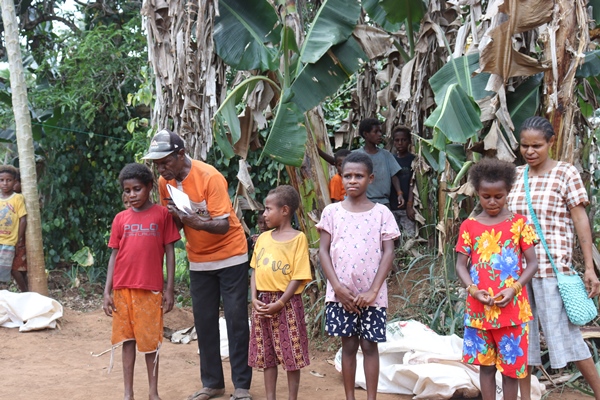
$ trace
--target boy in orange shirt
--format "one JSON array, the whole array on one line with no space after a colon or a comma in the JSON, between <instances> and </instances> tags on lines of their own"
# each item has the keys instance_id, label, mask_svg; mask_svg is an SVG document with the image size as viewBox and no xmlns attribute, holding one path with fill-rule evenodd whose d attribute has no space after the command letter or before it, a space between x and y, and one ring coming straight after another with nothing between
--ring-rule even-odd
<instances>
[{"instance_id":1,"label":"boy in orange shirt","mask_svg":"<svg viewBox=\"0 0 600 400\"><path fill-rule=\"evenodd\" d=\"M344 187L342 183L342 179L341 172L342 166L344 159L352 152L347 149L341 149L336 152L334 156L335 164L338 173L331 178L329 185L330 198L332 203L343 201L346 195Z\"/></svg>"}]
</instances>

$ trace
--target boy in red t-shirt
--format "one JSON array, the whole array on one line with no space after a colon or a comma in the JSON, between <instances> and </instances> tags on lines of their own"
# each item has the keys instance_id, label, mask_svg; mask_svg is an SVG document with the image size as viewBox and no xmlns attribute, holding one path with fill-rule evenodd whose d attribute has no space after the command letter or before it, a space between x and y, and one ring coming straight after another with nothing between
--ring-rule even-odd
<instances>
[{"instance_id":1,"label":"boy in red t-shirt","mask_svg":"<svg viewBox=\"0 0 600 400\"><path fill-rule=\"evenodd\" d=\"M119 180L130 206L114 218L109 243L112 253L109 261L104 296L103 309L107 315L113 317L112 339L113 351L117 344L123 343L122 353L124 382L124 399L133 399L133 376L136 353L136 343L138 351L145 354L149 384L149 399L159 400L157 387L158 377L158 352L162 342L163 324L163 308L165 313L172 310L174 302L174 272L175 266L174 243L180 239L180 235L172 218L166 208L153 204L149 197L153 186L154 178L148 166L133 163L126 165L120 173ZM163 263L165 252L167 269L167 286L163 296Z\"/></svg>"}]
</instances>

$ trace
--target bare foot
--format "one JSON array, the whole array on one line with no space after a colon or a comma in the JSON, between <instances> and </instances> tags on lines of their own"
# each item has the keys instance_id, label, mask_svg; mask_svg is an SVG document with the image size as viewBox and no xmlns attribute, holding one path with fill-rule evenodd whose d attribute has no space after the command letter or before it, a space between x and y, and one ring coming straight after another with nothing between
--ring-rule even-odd
<instances>
[{"instance_id":1,"label":"bare foot","mask_svg":"<svg viewBox=\"0 0 600 400\"><path fill-rule=\"evenodd\" d=\"M124 397L124 400L134 400L134 398L133 394L129 395L125 395Z\"/></svg>"},{"instance_id":2,"label":"bare foot","mask_svg":"<svg viewBox=\"0 0 600 400\"><path fill-rule=\"evenodd\" d=\"M161 398L157 395L149 395L149 400L161 400Z\"/></svg>"}]
</instances>

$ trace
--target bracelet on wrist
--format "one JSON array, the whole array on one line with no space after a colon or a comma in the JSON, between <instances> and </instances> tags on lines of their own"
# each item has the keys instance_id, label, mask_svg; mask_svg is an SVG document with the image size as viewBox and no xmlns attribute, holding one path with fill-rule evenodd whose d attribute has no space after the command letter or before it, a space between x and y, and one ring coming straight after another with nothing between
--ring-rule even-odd
<instances>
[{"instance_id":1,"label":"bracelet on wrist","mask_svg":"<svg viewBox=\"0 0 600 400\"><path fill-rule=\"evenodd\" d=\"M285 303L283 302L279 299L278 298L277 303L278 303L283 307L281 308L285 308Z\"/></svg>"},{"instance_id":2,"label":"bracelet on wrist","mask_svg":"<svg viewBox=\"0 0 600 400\"><path fill-rule=\"evenodd\" d=\"M522 289L522 285L519 281L515 282L511 285L511 288L515 290L515 296L517 296L521 293Z\"/></svg>"},{"instance_id":3,"label":"bracelet on wrist","mask_svg":"<svg viewBox=\"0 0 600 400\"><path fill-rule=\"evenodd\" d=\"M471 284L467 286L467 290L470 295L473 296L479 290L476 284Z\"/></svg>"}]
</instances>

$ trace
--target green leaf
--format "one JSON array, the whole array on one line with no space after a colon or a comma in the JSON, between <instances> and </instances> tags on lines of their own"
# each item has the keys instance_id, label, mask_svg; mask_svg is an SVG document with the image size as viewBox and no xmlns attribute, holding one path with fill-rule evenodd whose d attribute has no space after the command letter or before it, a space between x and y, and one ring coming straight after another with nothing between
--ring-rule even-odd
<instances>
[{"instance_id":1,"label":"green leaf","mask_svg":"<svg viewBox=\"0 0 600 400\"><path fill-rule=\"evenodd\" d=\"M241 70L275 70L279 67L278 50L272 46L279 44L281 26L274 8L265 0L219 0L219 6L220 16L215 19L214 34L215 52L231 67Z\"/></svg>"},{"instance_id":2,"label":"green leaf","mask_svg":"<svg viewBox=\"0 0 600 400\"><path fill-rule=\"evenodd\" d=\"M460 172L465 164L466 160L466 155L464 145L458 144L451 144L447 145L445 150L447 159L452 167L456 172Z\"/></svg>"},{"instance_id":3,"label":"green leaf","mask_svg":"<svg viewBox=\"0 0 600 400\"><path fill-rule=\"evenodd\" d=\"M91 267L94 263L94 258L92 253L90 249L86 246L79 250L71 256L71 261L72 261L83 267Z\"/></svg>"},{"instance_id":4,"label":"green leaf","mask_svg":"<svg viewBox=\"0 0 600 400\"><path fill-rule=\"evenodd\" d=\"M441 173L445 166L443 164L440 171L440 165L438 162L439 151L432 146L432 142L424 139L420 139L419 142L421 145L421 150L420 148L421 153L424 157L429 165L435 170Z\"/></svg>"},{"instance_id":5,"label":"green leaf","mask_svg":"<svg viewBox=\"0 0 600 400\"><path fill-rule=\"evenodd\" d=\"M223 117L231 135L231 141L234 145L238 142L241 137L241 131L240 122L236 112L236 107L234 101L229 101L223 106L222 111Z\"/></svg>"},{"instance_id":6,"label":"green leaf","mask_svg":"<svg viewBox=\"0 0 600 400\"><path fill-rule=\"evenodd\" d=\"M387 14L386 19L392 23L403 23L407 20L411 23L419 22L425 14L426 9L423 0L380 0L379 3Z\"/></svg>"},{"instance_id":7,"label":"green leaf","mask_svg":"<svg viewBox=\"0 0 600 400\"><path fill-rule=\"evenodd\" d=\"M226 158L232 158L235 154L232 146L229 140L226 135L227 131L224 125L224 117L220 114L216 114L214 118L213 125L213 133L218 146L221 151Z\"/></svg>"},{"instance_id":8,"label":"green leaf","mask_svg":"<svg viewBox=\"0 0 600 400\"><path fill-rule=\"evenodd\" d=\"M365 10L370 18L388 32L396 32L401 28L402 23L393 23L388 20L386 11L383 9L379 3L379 0L363 0L362 5Z\"/></svg>"},{"instance_id":9,"label":"green leaf","mask_svg":"<svg viewBox=\"0 0 600 400\"><path fill-rule=\"evenodd\" d=\"M294 103L288 103L280 102L275 119L261 155L261 160L265 155L283 164L299 167L301 166L304 158L305 148L307 137L304 114L297 107Z\"/></svg>"},{"instance_id":10,"label":"green leaf","mask_svg":"<svg viewBox=\"0 0 600 400\"><path fill-rule=\"evenodd\" d=\"M440 104L445 95L446 91L450 85L457 83L461 86L466 93L470 95L476 100L482 99L487 96L493 95L495 93L485 90L490 74L486 73L481 73L471 78L472 73L479 67L479 53L474 53L467 56L458 57L452 59L439 70L434 76L430 78L429 82L435 94L435 103Z\"/></svg>"},{"instance_id":11,"label":"green leaf","mask_svg":"<svg viewBox=\"0 0 600 400\"><path fill-rule=\"evenodd\" d=\"M576 75L577 78L585 78L600 75L600 50L595 50L585 53L585 57L583 63L577 68Z\"/></svg>"},{"instance_id":12,"label":"green leaf","mask_svg":"<svg viewBox=\"0 0 600 400\"><path fill-rule=\"evenodd\" d=\"M352 35L347 41L335 46L317 62L313 64L307 64L300 70L298 75L290 87L291 91L292 101L296 104L301 112L305 112L317 105L328 96L333 95L340 87L351 76L358 70L361 60L366 60L367 58L363 51ZM330 53L333 53L334 59Z\"/></svg>"},{"instance_id":13,"label":"green leaf","mask_svg":"<svg viewBox=\"0 0 600 400\"><path fill-rule=\"evenodd\" d=\"M473 99L466 94L459 84L455 83L448 87L445 97L425 122L425 125L431 127L435 130L434 137L434 146L443 151L445 146L441 146L441 140L436 140L435 135L454 143L466 143L469 138L475 136L479 130L483 127L480 118L480 112L479 108Z\"/></svg>"},{"instance_id":14,"label":"green leaf","mask_svg":"<svg viewBox=\"0 0 600 400\"><path fill-rule=\"evenodd\" d=\"M352 33L360 16L361 8L357 0L326 0L319 9L303 44L301 52L301 61L304 63L315 63L334 45L338 44L346 40Z\"/></svg>"},{"instance_id":15,"label":"green leaf","mask_svg":"<svg viewBox=\"0 0 600 400\"><path fill-rule=\"evenodd\" d=\"M595 26L598 26L600 23L600 0L589 0L587 5L592 7L592 17L595 21Z\"/></svg>"},{"instance_id":16,"label":"green leaf","mask_svg":"<svg viewBox=\"0 0 600 400\"><path fill-rule=\"evenodd\" d=\"M539 106L539 92L543 77L543 73L540 73L529 78L518 86L514 92L507 94L507 106L513 123L516 131L517 133L524 120L536 114L536 112Z\"/></svg>"}]
</instances>

